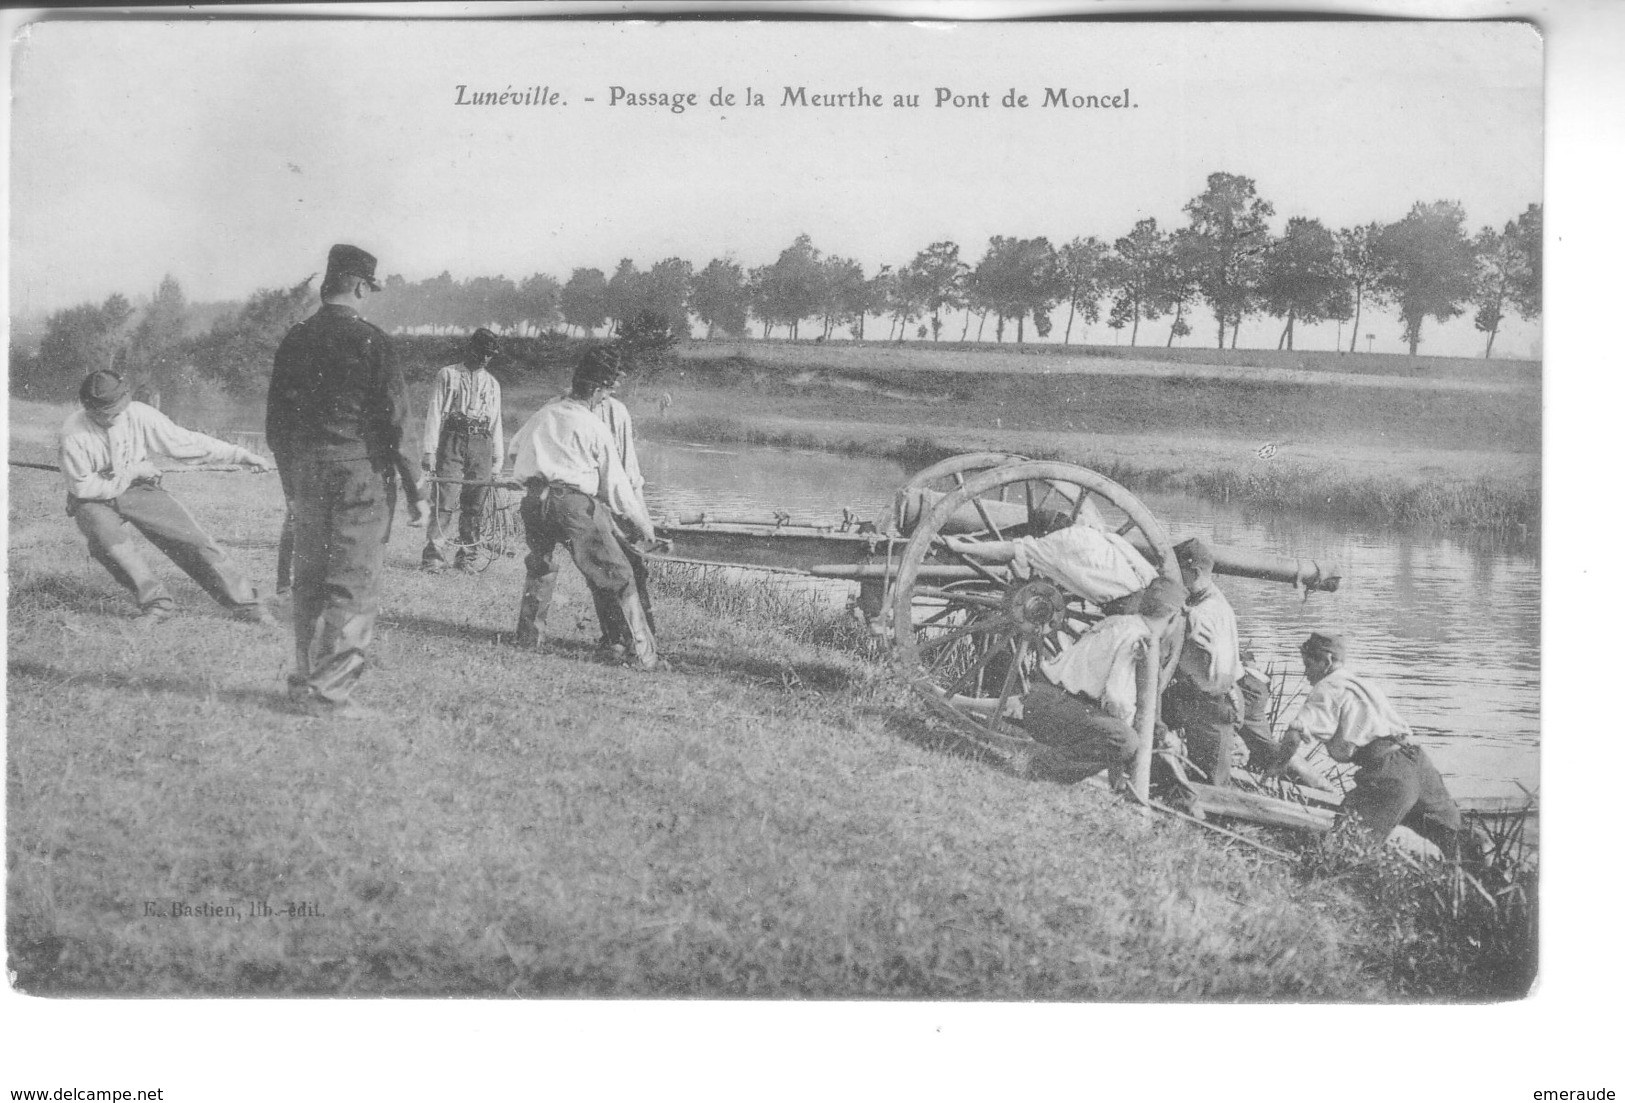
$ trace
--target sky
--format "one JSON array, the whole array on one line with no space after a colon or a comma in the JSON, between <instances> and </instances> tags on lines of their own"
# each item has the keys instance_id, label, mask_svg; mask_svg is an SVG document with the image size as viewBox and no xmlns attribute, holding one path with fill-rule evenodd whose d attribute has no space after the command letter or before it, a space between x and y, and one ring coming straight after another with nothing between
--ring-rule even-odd
<instances>
[{"instance_id":1,"label":"sky","mask_svg":"<svg viewBox=\"0 0 1625 1103\"><path fill-rule=\"evenodd\" d=\"M765 265L802 232L823 252L858 259L869 273L947 238L974 264L991 235L1118 238L1147 216L1170 228L1215 170L1250 176L1276 209L1275 230L1296 214L1336 227L1401 218L1415 201L1460 201L1470 230L1503 224L1542 197L1542 37L1523 24L961 24L223 20L93 21L65 18L27 24L13 39L11 313L38 314L119 291L140 300L172 273L193 301L241 298L260 287L289 285L321 267L328 244L349 240L379 255L381 271L407 277L554 274L631 259L642 269L667 256ZM1424 352L1473 355L1484 341L1466 319L1424 330ZM785 89L880 96L881 106L785 106ZM1047 89L1122 97L1133 106L1084 110L1042 105ZM694 94L699 102L683 110L612 102L616 86L634 94ZM1497 342L1509 354L1528 355L1540 329L1513 319ZM558 103L481 105L457 100L541 88ZM1378 351L1401 349L1398 322L1366 324ZM1280 324L1258 320L1243 328L1244 344L1273 344ZM1299 332L1299 347L1330 347L1330 325ZM1166 322L1142 330L1142 340L1165 340ZM1008 92L1028 97L1028 107L1001 106ZM736 104L713 106L718 89Z\"/></svg>"}]
</instances>

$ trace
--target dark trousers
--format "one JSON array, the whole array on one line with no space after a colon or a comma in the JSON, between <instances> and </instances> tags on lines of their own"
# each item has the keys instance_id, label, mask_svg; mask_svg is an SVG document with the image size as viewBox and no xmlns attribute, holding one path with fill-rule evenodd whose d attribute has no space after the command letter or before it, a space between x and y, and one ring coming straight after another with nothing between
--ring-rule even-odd
<instances>
[{"instance_id":1,"label":"dark trousers","mask_svg":"<svg viewBox=\"0 0 1625 1103\"><path fill-rule=\"evenodd\" d=\"M1357 750L1352 760L1358 768L1354 776L1354 787L1343 800L1344 813L1357 818L1362 827L1379 840L1384 839L1401 823L1438 846L1447 858L1460 858L1471 837L1465 832L1462 818L1442 779L1422 747L1381 738Z\"/></svg>"},{"instance_id":2,"label":"dark trousers","mask_svg":"<svg viewBox=\"0 0 1625 1103\"><path fill-rule=\"evenodd\" d=\"M346 701L364 668L378 613L379 591L392 504L386 485L387 462L363 459L337 462L296 461L294 468L294 536L293 615L297 672L288 680L292 694L307 693L332 705Z\"/></svg>"},{"instance_id":3,"label":"dark trousers","mask_svg":"<svg viewBox=\"0 0 1625 1103\"><path fill-rule=\"evenodd\" d=\"M616 517L614 530L623 553L632 571L637 597L650 632L656 631L649 586L649 571L646 557L638 550L625 522ZM629 627L620 611L619 602L598 591L593 591L594 602L601 629L600 647L618 643L631 648Z\"/></svg>"},{"instance_id":4,"label":"dark trousers","mask_svg":"<svg viewBox=\"0 0 1625 1103\"><path fill-rule=\"evenodd\" d=\"M445 553L455 534L456 545L455 562L459 566L465 563L481 539L481 524L492 487L432 483L432 496L422 561L425 565L445 562ZM448 427L442 431L436 456L435 473L440 478L486 481L491 480L493 467L492 438L490 432Z\"/></svg>"},{"instance_id":5,"label":"dark trousers","mask_svg":"<svg viewBox=\"0 0 1625 1103\"><path fill-rule=\"evenodd\" d=\"M1043 749L1032 759L1035 773L1055 781L1079 781L1114 765L1126 765L1134 759L1140 744L1139 734L1123 720L1108 714L1095 702L1067 692L1045 681L1035 679L1023 700L1023 728Z\"/></svg>"},{"instance_id":6,"label":"dark trousers","mask_svg":"<svg viewBox=\"0 0 1625 1103\"><path fill-rule=\"evenodd\" d=\"M279 540L275 587L278 595L289 593L292 584L295 519L292 470L279 464L278 469L285 500L285 512Z\"/></svg>"},{"instance_id":7,"label":"dark trousers","mask_svg":"<svg viewBox=\"0 0 1625 1103\"><path fill-rule=\"evenodd\" d=\"M1237 716L1228 695L1214 696L1202 692L1182 677L1176 677L1165 691L1162 701L1162 719L1168 728L1182 730L1187 754L1192 764L1206 775L1209 783L1215 786L1229 785L1231 750L1234 744Z\"/></svg>"},{"instance_id":8,"label":"dark trousers","mask_svg":"<svg viewBox=\"0 0 1625 1103\"><path fill-rule=\"evenodd\" d=\"M1264 768L1273 763L1279 745L1272 730L1270 715L1271 694L1268 682L1251 674L1244 674L1238 681L1244 704L1244 712L1236 731L1248 754L1248 768L1256 770Z\"/></svg>"},{"instance_id":9,"label":"dark trousers","mask_svg":"<svg viewBox=\"0 0 1625 1103\"><path fill-rule=\"evenodd\" d=\"M134 527L223 607L236 611L252 610L260 604L260 595L232 559L199 526L187 510L159 486L149 483L136 483L117 498L103 501L76 500L71 504L75 522L86 537L91 555L122 585L133 594L142 610L173 607L173 599L139 551L129 530Z\"/></svg>"},{"instance_id":10,"label":"dark trousers","mask_svg":"<svg viewBox=\"0 0 1625 1103\"><path fill-rule=\"evenodd\" d=\"M520 514L527 538L526 578L519 611L517 642L524 647L540 643L558 575L552 558L559 543L566 545L597 603L600 599L614 603L626 631L631 652L642 665L652 665L657 659L654 638L636 596L633 569L624 553L608 506L587 494L568 488L547 488L533 482L520 503Z\"/></svg>"}]
</instances>

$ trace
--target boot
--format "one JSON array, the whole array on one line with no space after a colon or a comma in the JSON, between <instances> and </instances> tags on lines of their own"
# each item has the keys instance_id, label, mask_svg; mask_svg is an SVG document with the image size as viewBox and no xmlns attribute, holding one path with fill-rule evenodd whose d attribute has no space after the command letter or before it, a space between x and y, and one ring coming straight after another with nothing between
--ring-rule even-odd
<instances>
[{"instance_id":1,"label":"boot","mask_svg":"<svg viewBox=\"0 0 1625 1103\"><path fill-rule=\"evenodd\" d=\"M533 648L541 646L547 615L557 578L555 572L543 576L527 577L521 599L516 636L516 645L522 648Z\"/></svg>"},{"instance_id":2,"label":"boot","mask_svg":"<svg viewBox=\"0 0 1625 1103\"><path fill-rule=\"evenodd\" d=\"M631 653L630 664L644 670L660 669L661 664L657 651L654 636L647 623L635 587L627 585L615 600L620 616L624 620L625 640Z\"/></svg>"},{"instance_id":3,"label":"boot","mask_svg":"<svg viewBox=\"0 0 1625 1103\"><path fill-rule=\"evenodd\" d=\"M161 609L160 618L173 612L174 601L132 541L127 540L109 547L92 548L93 555L117 581L131 591L144 614Z\"/></svg>"}]
</instances>

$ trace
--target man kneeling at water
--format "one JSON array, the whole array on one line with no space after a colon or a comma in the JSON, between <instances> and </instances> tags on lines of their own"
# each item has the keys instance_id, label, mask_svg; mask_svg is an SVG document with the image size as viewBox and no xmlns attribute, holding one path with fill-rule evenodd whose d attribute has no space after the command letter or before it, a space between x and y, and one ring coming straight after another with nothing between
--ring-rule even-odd
<instances>
[{"instance_id":1,"label":"man kneeling at water","mask_svg":"<svg viewBox=\"0 0 1625 1103\"><path fill-rule=\"evenodd\" d=\"M1375 838L1382 841L1401 823L1437 845L1447 858L1459 858L1475 848L1456 805L1424 749L1413 742L1411 730L1376 686L1346 668L1347 643L1340 635L1314 631L1300 647L1306 677L1313 688L1282 737L1275 762L1285 764L1305 737L1322 740L1333 760L1355 764L1354 787L1343 800L1342 810Z\"/></svg>"},{"instance_id":2,"label":"man kneeling at water","mask_svg":"<svg viewBox=\"0 0 1625 1103\"><path fill-rule=\"evenodd\" d=\"M1159 576L1137 595L1137 612L1106 617L1038 666L1042 677L1034 679L1025 696L1007 706L1008 715L1020 720L1026 732L1040 745L1030 764L1032 776L1060 782L1076 782L1112 767L1124 767L1133 762L1142 741L1135 725L1138 702L1137 668L1148 643L1154 638L1166 642L1183 608L1187 594L1182 584ZM956 704L989 710L997 705L993 699L954 698Z\"/></svg>"}]
</instances>

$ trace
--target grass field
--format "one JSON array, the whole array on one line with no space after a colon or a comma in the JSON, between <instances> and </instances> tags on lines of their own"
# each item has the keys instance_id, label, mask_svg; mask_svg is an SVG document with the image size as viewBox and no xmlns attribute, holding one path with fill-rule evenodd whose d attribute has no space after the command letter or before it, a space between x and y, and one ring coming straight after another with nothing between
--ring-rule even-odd
<instances>
[{"instance_id":1,"label":"grass field","mask_svg":"<svg viewBox=\"0 0 1625 1103\"><path fill-rule=\"evenodd\" d=\"M840 611L691 576L657 578L660 634L674 671L643 676L591 661L596 625L580 578L567 567L546 654L507 647L522 572L518 559L500 558L478 577L429 577L415 571L419 532L397 527L365 699L385 717L342 726L287 714L280 695L291 657L288 633L234 623L157 555L184 615L141 634L127 598L85 552L51 473L12 469L9 508L7 941L15 985L35 994L395 994L1111 1000L1363 1000L1508 997L1527 989L1529 962L1490 961L1417 916L1378 914L1373 897L1175 822L1143 819L1102 792L1022 781L930 729L872 660ZM199 472L171 475L168 485L259 579L269 576L282 506L275 476ZM40 443L65 411L14 403L13 441Z\"/></svg>"}]
</instances>

